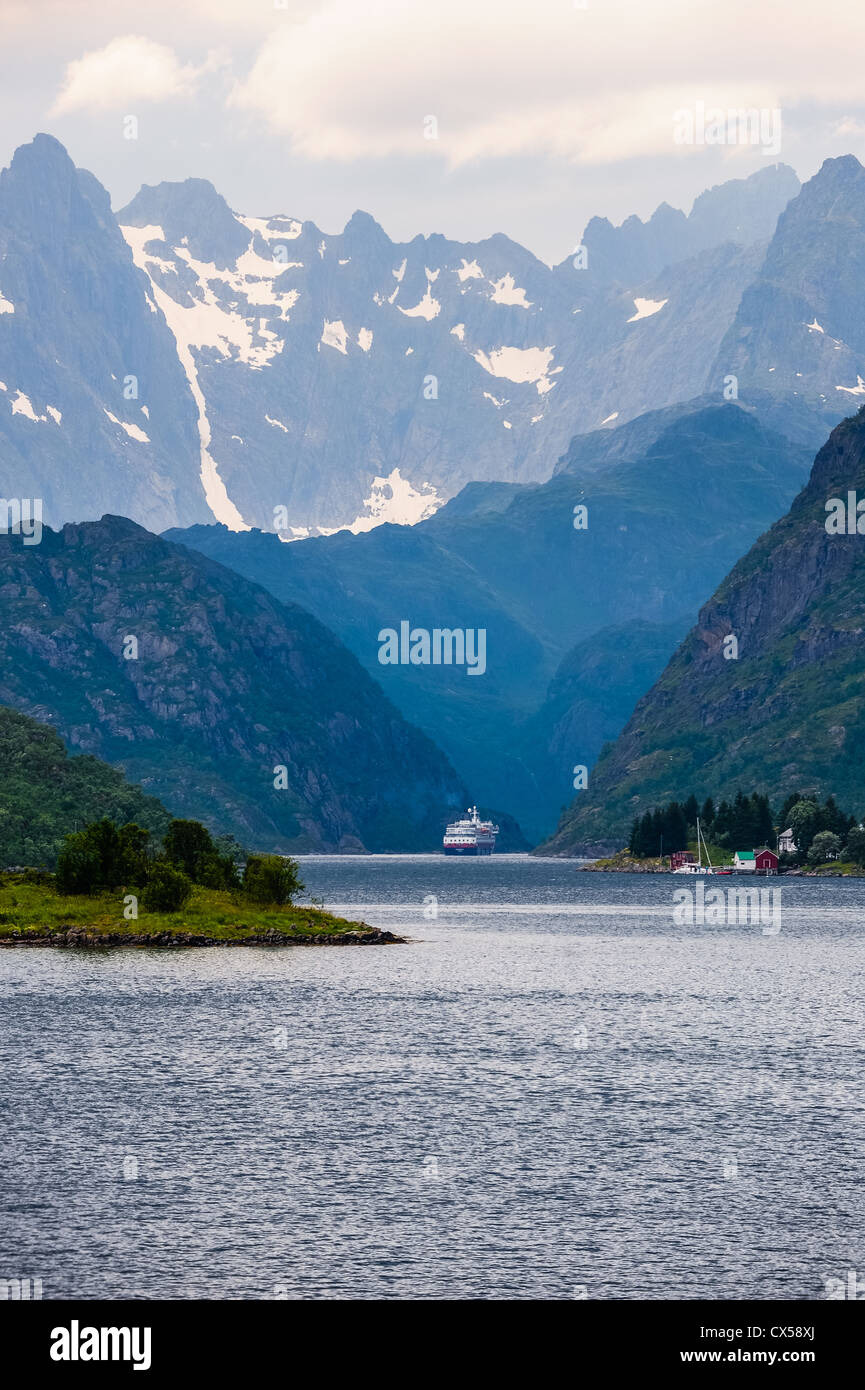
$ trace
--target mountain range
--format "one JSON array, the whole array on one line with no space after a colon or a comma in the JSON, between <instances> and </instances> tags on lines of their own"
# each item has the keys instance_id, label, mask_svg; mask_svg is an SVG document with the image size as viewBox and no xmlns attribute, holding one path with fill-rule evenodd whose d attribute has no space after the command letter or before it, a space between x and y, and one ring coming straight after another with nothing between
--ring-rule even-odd
<instances>
[{"instance_id":1,"label":"mountain range","mask_svg":"<svg viewBox=\"0 0 865 1390\"><path fill-rule=\"evenodd\" d=\"M218 525L166 533L260 584L282 601L301 604L338 635L409 720L429 734L486 803L511 809L533 842L550 832L571 792L575 764L591 766L605 741L617 734L639 695L660 671L707 595L744 550L789 504L806 477L814 450L763 425L757 404L705 401L658 411L618 429L578 439L549 482L535 485L473 484L431 518L412 527L385 525L359 536L346 532L290 545L259 531L239 533ZM407 621L415 628L484 629L488 669L478 679L447 665L381 665L379 633ZM575 507L586 507L587 529L575 529Z\"/></svg>"},{"instance_id":2,"label":"mountain range","mask_svg":"<svg viewBox=\"0 0 865 1390\"><path fill-rule=\"evenodd\" d=\"M573 254L551 269L503 235L468 244L433 235L395 244L369 215L357 212L335 237L289 215L239 215L203 179L145 187L116 215L103 188L50 136L37 136L0 176L0 487L6 498L39 497L51 527L33 552L0 535L9 617L0 644L15 661L0 681L0 700L54 724L70 745L101 755L181 811L275 848L428 848L468 795L501 816L504 847L524 844L511 810L534 842L550 833L581 765L591 769L727 571L790 505L828 431L865 391L862 284L865 279L865 170L852 156L828 161L805 186L782 164L707 191L687 215L663 204L647 222L591 220ZM381 664L381 633L402 626L484 632L488 649L482 678L449 666ZM117 630L143 621L147 648L166 660L117 664ZM285 766L285 787L262 786L265 764ZM272 662L261 632L270 623L279 634ZM187 614L178 599L185 589L203 597ZM576 843L567 811L561 843ZM592 820L588 838L613 831Z\"/></svg>"},{"instance_id":3,"label":"mountain range","mask_svg":"<svg viewBox=\"0 0 865 1390\"><path fill-rule=\"evenodd\" d=\"M623 422L651 409L692 398L707 388L743 294L760 272L775 222L790 200L802 197L794 172L781 164L706 192L688 216L663 205L647 223L631 218L618 229L596 218L585 229L583 250L552 269L502 234L471 244L432 235L394 244L370 215L358 211L337 236L290 215L250 216L233 212L212 185L199 179L143 187L128 206L113 214L106 191L48 135L19 148L0 180L0 441L5 495L42 496L50 525L123 513L152 530L208 522L279 530L290 538L346 525L362 531L385 521L412 523L432 513L471 480L527 482L546 480L574 434Z\"/></svg>"}]
</instances>

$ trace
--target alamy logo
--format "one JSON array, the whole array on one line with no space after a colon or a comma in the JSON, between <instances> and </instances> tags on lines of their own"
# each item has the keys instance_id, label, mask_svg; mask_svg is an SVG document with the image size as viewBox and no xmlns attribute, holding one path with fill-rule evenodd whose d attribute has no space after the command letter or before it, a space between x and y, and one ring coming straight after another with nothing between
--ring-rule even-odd
<instances>
[{"instance_id":1,"label":"alamy logo","mask_svg":"<svg viewBox=\"0 0 865 1390\"><path fill-rule=\"evenodd\" d=\"M51 1333L50 1358L55 1361L132 1361L134 1370L148 1370L151 1365L151 1328L103 1327L80 1326L78 1320L72 1320L69 1327L55 1327Z\"/></svg>"},{"instance_id":2,"label":"alamy logo","mask_svg":"<svg viewBox=\"0 0 865 1390\"><path fill-rule=\"evenodd\" d=\"M12 1279L0 1279L0 1301L16 1301L42 1300L43 1283L41 1278L14 1278Z\"/></svg>"},{"instance_id":3,"label":"alamy logo","mask_svg":"<svg viewBox=\"0 0 865 1390\"><path fill-rule=\"evenodd\" d=\"M710 887L707 891L705 879L697 879L694 889L682 888L673 892L673 919L676 926L718 926L761 925L763 935L777 935L780 931L781 890L773 888L732 888Z\"/></svg>"},{"instance_id":4,"label":"alamy logo","mask_svg":"<svg viewBox=\"0 0 865 1390\"><path fill-rule=\"evenodd\" d=\"M846 1278L837 1276L826 1278L824 1282L827 1300L850 1300L861 1301L865 1300L865 1281L859 1277L856 1270L848 1270Z\"/></svg>"},{"instance_id":5,"label":"alamy logo","mask_svg":"<svg viewBox=\"0 0 865 1390\"><path fill-rule=\"evenodd\" d=\"M24 545L39 545L42 538L43 503L41 498L0 498L0 533L22 534Z\"/></svg>"},{"instance_id":6,"label":"alamy logo","mask_svg":"<svg viewBox=\"0 0 865 1390\"><path fill-rule=\"evenodd\" d=\"M412 628L408 621L401 621L399 629L385 628L378 633L379 648L378 659L381 664L420 665L466 665L468 675L480 675L486 671L486 629L437 629Z\"/></svg>"},{"instance_id":7,"label":"alamy logo","mask_svg":"<svg viewBox=\"0 0 865 1390\"><path fill-rule=\"evenodd\" d=\"M782 114L780 108L707 108L704 102L698 100L692 110L680 108L673 115L674 130L673 135L675 144L734 146L745 145L760 146L765 155L780 154L782 134Z\"/></svg>"},{"instance_id":8,"label":"alamy logo","mask_svg":"<svg viewBox=\"0 0 865 1390\"><path fill-rule=\"evenodd\" d=\"M826 532L831 535L846 534L865 534L865 498L858 500L856 490L848 490L846 500L837 497L829 498L825 504L825 509L828 514L824 523Z\"/></svg>"}]
</instances>

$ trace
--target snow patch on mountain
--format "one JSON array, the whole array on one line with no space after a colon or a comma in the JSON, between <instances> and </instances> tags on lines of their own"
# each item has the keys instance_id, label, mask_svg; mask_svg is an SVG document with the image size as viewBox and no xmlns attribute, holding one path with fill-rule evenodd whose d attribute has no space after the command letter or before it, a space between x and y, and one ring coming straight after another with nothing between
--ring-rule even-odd
<instances>
[{"instance_id":1,"label":"snow patch on mountain","mask_svg":"<svg viewBox=\"0 0 865 1390\"><path fill-rule=\"evenodd\" d=\"M637 312L626 321L630 324L652 316L658 313L666 304L669 300L665 299L658 301L638 297L633 300Z\"/></svg>"},{"instance_id":2,"label":"snow patch on mountain","mask_svg":"<svg viewBox=\"0 0 865 1390\"><path fill-rule=\"evenodd\" d=\"M332 321L324 320L320 343L340 351L343 355L347 355L347 331L341 319Z\"/></svg>"},{"instance_id":3,"label":"snow patch on mountain","mask_svg":"<svg viewBox=\"0 0 865 1390\"><path fill-rule=\"evenodd\" d=\"M865 395L865 383L861 375L857 375L857 385L851 388L846 386L836 385L836 390L856 396L861 395Z\"/></svg>"},{"instance_id":4,"label":"snow patch on mountain","mask_svg":"<svg viewBox=\"0 0 865 1390\"><path fill-rule=\"evenodd\" d=\"M377 476L372 479L370 496L364 499L365 512L358 516L350 525L340 528L356 534L369 531L382 524L413 525L433 515L445 501L432 485L425 482L418 491L409 480L403 478L397 466L386 478Z\"/></svg>"},{"instance_id":5,"label":"snow patch on mountain","mask_svg":"<svg viewBox=\"0 0 865 1390\"><path fill-rule=\"evenodd\" d=\"M265 417L266 422L272 426L278 428L287 434L290 432L283 422L266 414ZM235 439L237 436L233 436Z\"/></svg>"},{"instance_id":6,"label":"snow patch on mountain","mask_svg":"<svg viewBox=\"0 0 865 1390\"><path fill-rule=\"evenodd\" d=\"M0 292L0 314L15 314L15 309L14 304L3 296L2 292Z\"/></svg>"},{"instance_id":7,"label":"snow patch on mountain","mask_svg":"<svg viewBox=\"0 0 865 1390\"><path fill-rule=\"evenodd\" d=\"M483 279L483 272L475 259L470 262L466 259L462 257L462 265L456 272L460 281L463 282L468 279L476 278Z\"/></svg>"},{"instance_id":8,"label":"snow patch on mountain","mask_svg":"<svg viewBox=\"0 0 865 1390\"><path fill-rule=\"evenodd\" d=\"M150 443L149 436L137 426L123 421L119 419L110 411L103 407L103 411L110 421L124 430L128 436L139 442Z\"/></svg>"},{"instance_id":9,"label":"snow patch on mountain","mask_svg":"<svg viewBox=\"0 0 865 1390\"><path fill-rule=\"evenodd\" d=\"M556 384L550 380L550 366L555 350L554 346L542 348L519 348L511 346L503 346L487 354L480 349L471 355L489 374L518 383L535 383L538 394L544 394ZM558 367L554 372L562 370Z\"/></svg>"},{"instance_id":10,"label":"snow patch on mountain","mask_svg":"<svg viewBox=\"0 0 865 1390\"><path fill-rule=\"evenodd\" d=\"M400 312L408 317L422 317L429 322L437 316L442 308L439 301L433 298L430 283L428 283L426 291L420 302L409 310L397 305Z\"/></svg>"},{"instance_id":11,"label":"snow patch on mountain","mask_svg":"<svg viewBox=\"0 0 865 1390\"><path fill-rule=\"evenodd\" d=\"M532 302L527 300L525 289L516 287L513 274L507 273L500 279L492 283L494 291L490 297L493 303L508 305L514 305L526 308L532 307Z\"/></svg>"},{"instance_id":12,"label":"snow patch on mountain","mask_svg":"<svg viewBox=\"0 0 865 1390\"><path fill-rule=\"evenodd\" d=\"M215 330L220 318L231 317L220 311L211 323L210 310L213 306L198 304L186 309L151 280L154 295L177 344L178 356L186 374L197 411L200 454L200 475L206 501L216 520L233 530L250 530L228 493L210 449L212 435L204 395L199 382L193 347L201 347L212 335L217 340L207 345L218 345L223 352L223 335ZM152 241L165 242L161 226L147 226L143 228L121 227L121 231L129 244L136 264L147 272L145 245Z\"/></svg>"},{"instance_id":13,"label":"snow patch on mountain","mask_svg":"<svg viewBox=\"0 0 865 1390\"><path fill-rule=\"evenodd\" d=\"M25 393L19 389L14 397L10 401L12 413L21 415L25 418L33 422L45 421L47 417L39 414L35 411L31 401Z\"/></svg>"},{"instance_id":14,"label":"snow patch on mountain","mask_svg":"<svg viewBox=\"0 0 865 1390\"><path fill-rule=\"evenodd\" d=\"M373 331L363 327L359 330L357 339L358 345L364 352L369 352L373 341Z\"/></svg>"}]
</instances>

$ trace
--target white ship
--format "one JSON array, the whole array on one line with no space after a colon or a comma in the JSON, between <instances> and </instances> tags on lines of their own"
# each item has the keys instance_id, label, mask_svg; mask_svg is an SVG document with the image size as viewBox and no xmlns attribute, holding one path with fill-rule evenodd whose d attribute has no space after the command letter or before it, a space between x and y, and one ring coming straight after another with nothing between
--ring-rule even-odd
<instances>
[{"instance_id":1,"label":"white ship","mask_svg":"<svg viewBox=\"0 0 865 1390\"><path fill-rule=\"evenodd\" d=\"M481 820L476 806L468 808L465 817L447 826L443 841L443 850L446 855L489 855L493 853L499 828L490 821Z\"/></svg>"}]
</instances>

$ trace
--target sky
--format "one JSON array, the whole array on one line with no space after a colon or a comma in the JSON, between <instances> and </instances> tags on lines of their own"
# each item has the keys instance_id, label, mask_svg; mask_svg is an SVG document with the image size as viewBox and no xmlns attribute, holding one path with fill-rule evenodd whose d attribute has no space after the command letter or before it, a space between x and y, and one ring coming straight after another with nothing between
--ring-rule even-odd
<instances>
[{"instance_id":1,"label":"sky","mask_svg":"<svg viewBox=\"0 0 865 1390\"><path fill-rule=\"evenodd\" d=\"M865 84L861 79L865 9L859 0L608 0L147 0L0 0L0 167L39 130L54 134L107 188L117 209L143 184L196 176L210 179L236 211L258 216L286 213L335 234L358 207L372 214L395 241L437 231L462 242L504 232L553 264L575 250L588 217L648 216L662 200L687 210L702 189L782 160L806 180L828 156L853 153L865 161ZM760 123L725 115L747 110L761 113Z\"/></svg>"}]
</instances>

